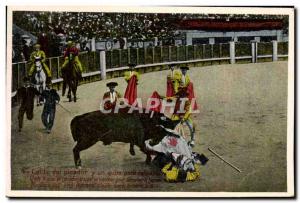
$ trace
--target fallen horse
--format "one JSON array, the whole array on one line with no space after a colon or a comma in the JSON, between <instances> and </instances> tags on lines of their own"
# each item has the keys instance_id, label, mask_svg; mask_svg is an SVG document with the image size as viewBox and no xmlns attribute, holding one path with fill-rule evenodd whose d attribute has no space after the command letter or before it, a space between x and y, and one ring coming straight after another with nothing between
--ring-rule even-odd
<instances>
[{"instance_id":1,"label":"fallen horse","mask_svg":"<svg viewBox=\"0 0 300 203\"><path fill-rule=\"evenodd\" d=\"M199 154L195 152L192 152L192 148L181 135L178 131L172 129L168 129L163 126L160 126L166 131L166 135L157 145L151 146L147 139L146 144L147 149L155 151L157 154L153 161L155 165L159 167L164 175L166 181L171 182L179 182L194 181L200 177L200 164L205 165L208 160L209 159L202 154Z\"/></svg>"},{"instance_id":2,"label":"fallen horse","mask_svg":"<svg viewBox=\"0 0 300 203\"><path fill-rule=\"evenodd\" d=\"M109 145L114 142L119 142L130 143L131 149L132 151L134 145L138 146L141 151L146 154L146 162L148 165L151 161L151 153L146 148L145 141L151 139L153 144L159 143L165 135L164 130L157 126L161 125L173 129L177 123L175 123L169 119L164 117L164 114L155 112L156 113L142 113L136 112L128 113L129 108L123 108L117 113L103 113L100 111L96 111L77 116L71 120L71 130L73 138L77 143L73 149L74 159L75 165L77 168L81 166L80 152L89 148L99 141L102 141L104 145Z\"/></svg>"}]
</instances>

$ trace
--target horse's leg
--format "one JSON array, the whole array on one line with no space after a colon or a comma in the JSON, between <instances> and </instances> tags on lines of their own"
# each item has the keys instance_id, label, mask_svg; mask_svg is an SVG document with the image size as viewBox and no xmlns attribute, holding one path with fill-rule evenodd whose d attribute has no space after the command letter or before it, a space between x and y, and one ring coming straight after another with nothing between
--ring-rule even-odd
<instances>
[{"instance_id":1,"label":"horse's leg","mask_svg":"<svg viewBox=\"0 0 300 203\"><path fill-rule=\"evenodd\" d=\"M74 102L78 101L77 100L77 96L76 95L78 82L76 79L73 83L73 88Z\"/></svg>"},{"instance_id":2,"label":"horse's leg","mask_svg":"<svg viewBox=\"0 0 300 203\"><path fill-rule=\"evenodd\" d=\"M40 105L40 101L38 100L40 100L40 96L38 95L36 96L37 100L36 99L37 103L36 105L39 106ZM38 92L40 92L39 89L39 85L37 85L36 88Z\"/></svg>"},{"instance_id":3,"label":"horse's leg","mask_svg":"<svg viewBox=\"0 0 300 203\"><path fill-rule=\"evenodd\" d=\"M41 106L44 102L41 95L39 95L39 102ZM42 85L40 85L39 90L39 91L41 94L44 90Z\"/></svg>"},{"instance_id":4,"label":"horse's leg","mask_svg":"<svg viewBox=\"0 0 300 203\"><path fill-rule=\"evenodd\" d=\"M69 102L73 101L72 100L71 93L71 83L68 83L68 92L67 97L69 98Z\"/></svg>"},{"instance_id":5,"label":"horse's leg","mask_svg":"<svg viewBox=\"0 0 300 203\"><path fill-rule=\"evenodd\" d=\"M86 149L87 149L95 144L98 140L97 139L93 139L83 138L79 140L76 145L73 149L74 160L76 168L81 168L81 165L80 152Z\"/></svg>"},{"instance_id":6,"label":"horse's leg","mask_svg":"<svg viewBox=\"0 0 300 203\"><path fill-rule=\"evenodd\" d=\"M38 92L41 93L40 90L40 85L41 87L40 80L40 76L41 76L39 72L37 72L35 76L36 86L35 86ZM41 105L40 104L40 97L38 94L37 99L37 106Z\"/></svg>"},{"instance_id":7,"label":"horse's leg","mask_svg":"<svg viewBox=\"0 0 300 203\"><path fill-rule=\"evenodd\" d=\"M65 94L66 88L67 83L66 85L66 81L67 80L63 79L63 83L62 92L62 96L66 95Z\"/></svg>"},{"instance_id":8,"label":"horse's leg","mask_svg":"<svg viewBox=\"0 0 300 203\"><path fill-rule=\"evenodd\" d=\"M71 81L70 79L70 96L72 92L74 97L74 101L75 103L77 99L76 94L76 90L77 86L76 88L77 83L76 85L76 79L72 79Z\"/></svg>"},{"instance_id":9,"label":"horse's leg","mask_svg":"<svg viewBox=\"0 0 300 203\"><path fill-rule=\"evenodd\" d=\"M46 88L46 82L47 78L45 74L44 75L44 79L42 84L43 84L42 88L43 87L42 91L43 89L43 92Z\"/></svg>"}]
</instances>

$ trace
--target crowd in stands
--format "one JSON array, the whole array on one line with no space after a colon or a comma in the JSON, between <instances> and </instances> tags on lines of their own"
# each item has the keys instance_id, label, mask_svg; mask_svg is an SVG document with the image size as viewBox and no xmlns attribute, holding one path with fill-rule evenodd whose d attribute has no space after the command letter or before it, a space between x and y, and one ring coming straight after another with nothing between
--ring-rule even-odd
<instances>
[{"instance_id":1,"label":"crowd in stands","mask_svg":"<svg viewBox=\"0 0 300 203\"><path fill-rule=\"evenodd\" d=\"M176 24L182 20L191 19L221 19L242 18L254 18L250 15L193 14L139 13L106 13L84 12L44 12L22 11L18 11L13 13L13 23L38 38L38 42L48 57L61 55L68 40L75 41L80 44L80 49L85 49L87 41L92 38L104 40L106 39L113 40L119 40L125 37L129 40L145 41L157 37L160 39L172 39L179 34L176 30ZM20 34L13 35L13 61L26 61L29 52L35 42L30 41ZM280 18L277 15L272 18Z\"/></svg>"}]
</instances>

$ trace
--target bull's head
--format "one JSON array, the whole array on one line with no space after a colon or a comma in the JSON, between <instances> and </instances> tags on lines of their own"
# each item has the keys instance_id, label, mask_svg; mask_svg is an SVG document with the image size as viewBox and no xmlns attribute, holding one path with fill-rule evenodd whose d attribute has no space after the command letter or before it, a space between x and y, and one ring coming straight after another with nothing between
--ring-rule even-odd
<instances>
[{"instance_id":1,"label":"bull's head","mask_svg":"<svg viewBox=\"0 0 300 203\"><path fill-rule=\"evenodd\" d=\"M169 118L165 116L161 116L159 121L159 125L161 125L165 127L165 128L174 129L178 123L179 122L174 121Z\"/></svg>"},{"instance_id":2,"label":"bull's head","mask_svg":"<svg viewBox=\"0 0 300 203\"><path fill-rule=\"evenodd\" d=\"M163 128L174 129L178 122L175 122L165 116L164 114L156 112L151 120L151 122L155 122L153 124L155 129L151 129L151 133L152 135L151 137L147 137L146 140L148 139L152 139L152 142L151 140L150 145L154 145L158 143L166 136L166 132L165 131L161 126L165 127Z\"/></svg>"}]
</instances>

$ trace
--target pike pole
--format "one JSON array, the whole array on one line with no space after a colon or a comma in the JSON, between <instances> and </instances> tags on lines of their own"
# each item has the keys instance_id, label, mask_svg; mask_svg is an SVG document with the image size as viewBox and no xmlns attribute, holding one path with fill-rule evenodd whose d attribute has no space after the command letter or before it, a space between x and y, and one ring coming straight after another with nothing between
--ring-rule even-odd
<instances>
[{"instance_id":1,"label":"pike pole","mask_svg":"<svg viewBox=\"0 0 300 203\"><path fill-rule=\"evenodd\" d=\"M61 103L57 103L61 108L70 114L72 114L72 112L71 112L60 104Z\"/></svg>"},{"instance_id":2,"label":"pike pole","mask_svg":"<svg viewBox=\"0 0 300 203\"><path fill-rule=\"evenodd\" d=\"M234 169L240 173L242 172L240 169L224 159L223 157L213 150L209 148L208 149L209 151L217 157L223 161Z\"/></svg>"}]
</instances>

